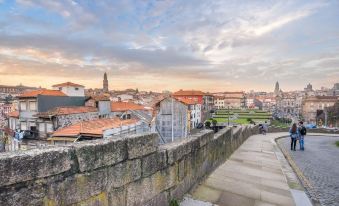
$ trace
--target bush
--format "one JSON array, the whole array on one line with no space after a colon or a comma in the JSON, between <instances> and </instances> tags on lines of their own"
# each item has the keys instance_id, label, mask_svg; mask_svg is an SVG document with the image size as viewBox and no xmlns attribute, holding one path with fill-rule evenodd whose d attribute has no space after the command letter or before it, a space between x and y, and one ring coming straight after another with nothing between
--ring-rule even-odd
<instances>
[{"instance_id":1,"label":"bush","mask_svg":"<svg viewBox=\"0 0 339 206\"><path fill-rule=\"evenodd\" d=\"M213 126L216 126L218 122L217 120L213 119L212 122Z\"/></svg>"},{"instance_id":2,"label":"bush","mask_svg":"<svg viewBox=\"0 0 339 206\"><path fill-rule=\"evenodd\" d=\"M210 121L206 121L205 123L205 127L208 128L210 128L211 124L211 122Z\"/></svg>"},{"instance_id":3,"label":"bush","mask_svg":"<svg viewBox=\"0 0 339 206\"><path fill-rule=\"evenodd\" d=\"M169 206L179 206L179 204L177 200L176 199L172 199L170 202Z\"/></svg>"},{"instance_id":4,"label":"bush","mask_svg":"<svg viewBox=\"0 0 339 206\"><path fill-rule=\"evenodd\" d=\"M338 148L339 146L339 141L335 141L337 142L335 143Z\"/></svg>"}]
</instances>

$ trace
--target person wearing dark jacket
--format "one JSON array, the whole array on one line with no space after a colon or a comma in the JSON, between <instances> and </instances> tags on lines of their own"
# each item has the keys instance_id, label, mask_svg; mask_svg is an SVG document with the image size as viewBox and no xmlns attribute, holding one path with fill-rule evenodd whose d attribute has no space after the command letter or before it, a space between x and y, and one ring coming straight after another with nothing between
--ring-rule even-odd
<instances>
[{"instance_id":1,"label":"person wearing dark jacket","mask_svg":"<svg viewBox=\"0 0 339 206\"><path fill-rule=\"evenodd\" d=\"M299 131L296 124L297 123L293 123L293 124L289 131L291 139L291 150L292 150L296 151L296 142L299 137Z\"/></svg>"},{"instance_id":2,"label":"person wearing dark jacket","mask_svg":"<svg viewBox=\"0 0 339 206\"><path fill-rule=\"evenodd\" d=\"M299 134L299 138L300 150L304 150L304 136L306 135L307 131L305 127L304 126L302 120L301 122L300 120L298 129L300 136Z\"/></svg>"}]
</instances>

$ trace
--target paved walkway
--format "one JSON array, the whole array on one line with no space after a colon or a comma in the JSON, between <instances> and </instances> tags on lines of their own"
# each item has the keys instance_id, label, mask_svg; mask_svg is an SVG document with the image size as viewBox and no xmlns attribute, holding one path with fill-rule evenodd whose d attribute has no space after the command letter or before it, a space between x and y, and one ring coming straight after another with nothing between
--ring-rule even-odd
<instances>
[{"instance_id":1,"label":"paved walkway","mask_svg":"<svg viewBox=\"0 0 339 206\"><path fill-rule=\"evenodd\" d=\"M198 205L199 200L202 205L237 206L281 205L295 205L295 202L301 202L302 205L311 205L307 197L300 186L297 178L290 167L275 143L274 139L279 136L287 135L287 133L272 133L265 136L261 135L256 135L252 136L247 140L239 148L225 163L220 166L203 182L190 194L192 199L186 198L181 205L189 205L196 201L193 205Z\"/></svg>"}]
</instances>

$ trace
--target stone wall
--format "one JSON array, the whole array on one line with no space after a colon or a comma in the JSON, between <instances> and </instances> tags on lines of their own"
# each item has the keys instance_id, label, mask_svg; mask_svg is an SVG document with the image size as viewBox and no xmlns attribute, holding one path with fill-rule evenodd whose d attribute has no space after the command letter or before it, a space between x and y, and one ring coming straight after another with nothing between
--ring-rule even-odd
<instances>
[{"instance_id":1,"label":"stone wall","mask_svg":"<svg viewBox=\"0 0 339 206\"><path fill-rule=\"evenodd\" d=\"M48 206L63 205L72 205L76 206L85 205L100 206L113 205L122 206L143 205L156 206L167 205L171 199L180 199L195 185L222 163L250 136L257 133L258 127L249 127L224 129L215 134L209 130L204 130L181 141L158 146L159 138L156 134L133 135L126 138L90 141L77 143L70 146L55 147L39 150L24 151L19 153L8 153L0 156L0 205L44 205Z\"/></svg>"},{"instance_id":2,"label":"stone wall","mask_svg":"<svg viewBox=\"0 0 339 206\"><path fill-rule=\"evenodd\" d=\"M60 115L56 117L56 129L63 128L79 122L84 121L88 121L96 119L100 118L99 117L99 113L97 112L85 112L87 113L83 113L64 115Z\"/></svg>"}]
</instances>

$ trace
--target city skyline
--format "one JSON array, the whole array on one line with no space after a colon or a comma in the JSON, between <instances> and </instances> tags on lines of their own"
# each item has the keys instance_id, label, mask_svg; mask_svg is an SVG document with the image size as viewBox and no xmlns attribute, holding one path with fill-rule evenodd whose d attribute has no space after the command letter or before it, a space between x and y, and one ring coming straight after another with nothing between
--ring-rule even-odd
<instances>
[{"instance_id":1,"label":"city skyline","mask_svg":"<svg viewBox=\"0 0 339 206\"><path fill-rule=\"evenodd\" d=\"M100 1L95 4L82 1L33 1L23 0L15 1L0 0L0 84L16 85L20 83L29 86L40 86L49 88L53 84L70 81L84 85L88 88L101 88L103 72L107 72L110 90L120 90L128 88L137 88L148 91L191 89L214 92L219 91L274 91L274 83L278 80L283 91L302 90L308 83L312 83L314 88L331 87L338 81L339 71L339 20L339 3L335 1L263 1L259 2L247 1L239 3L235 1L197 1L193 4L174 1L134 1L112 2Z\"/></svg>"}]
</instances>

